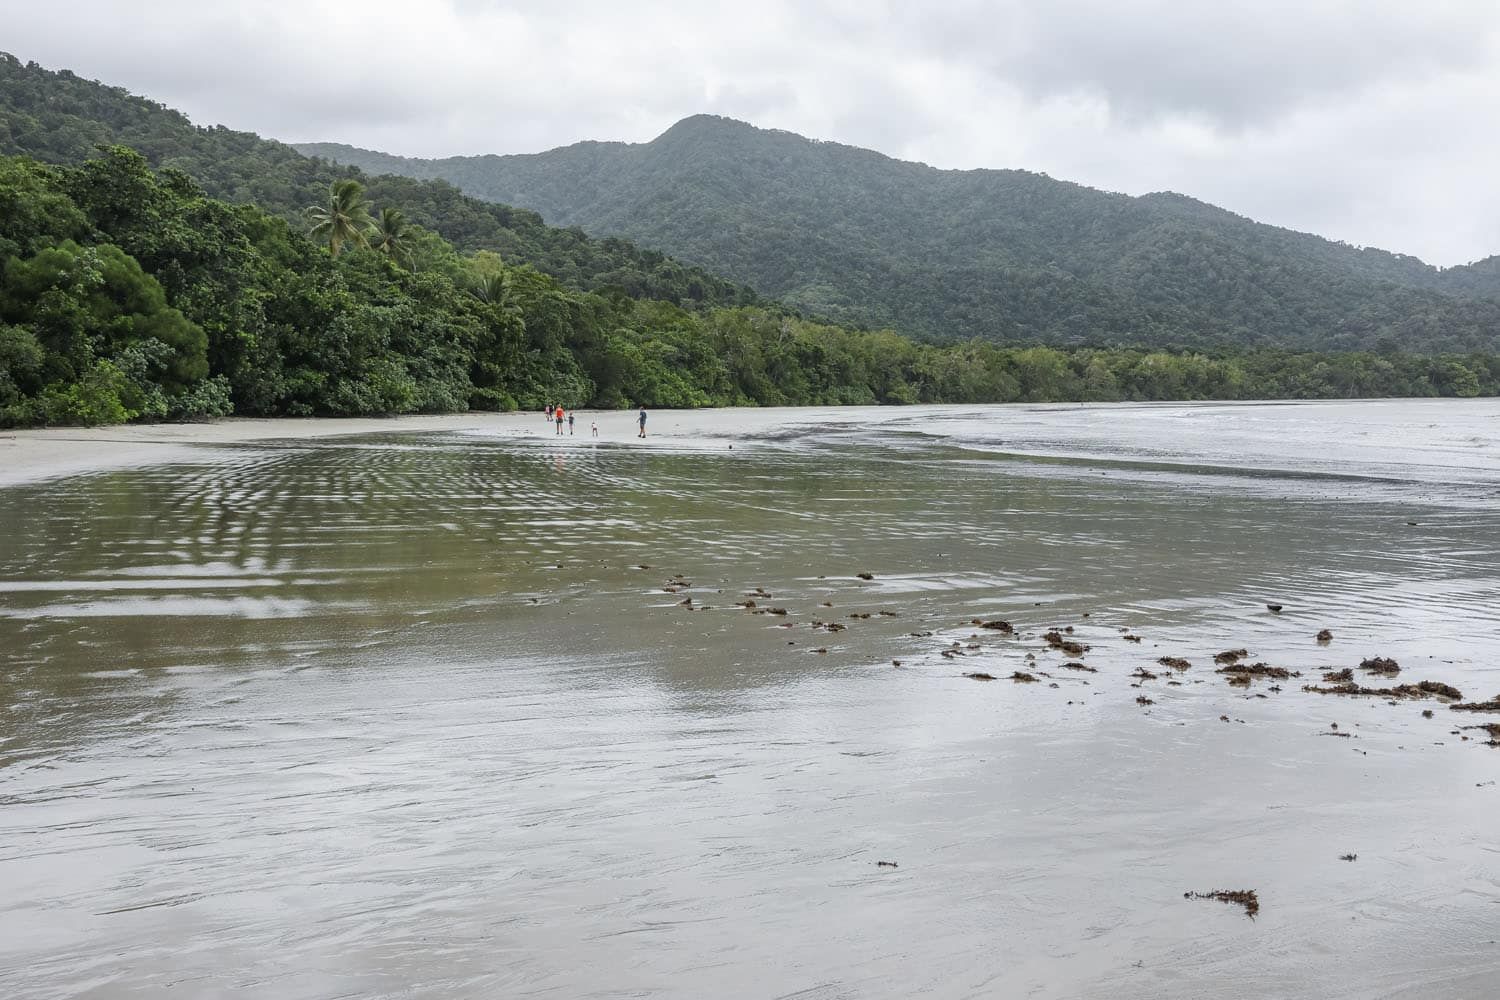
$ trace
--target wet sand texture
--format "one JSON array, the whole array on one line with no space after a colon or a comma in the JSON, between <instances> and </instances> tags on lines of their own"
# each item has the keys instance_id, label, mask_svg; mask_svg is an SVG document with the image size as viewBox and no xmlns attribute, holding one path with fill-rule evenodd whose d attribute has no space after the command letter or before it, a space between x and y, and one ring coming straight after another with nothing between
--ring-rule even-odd
<instances>
[{"instance_id":1,"label":"wet sand texture","mask_svg":"<svg viewBox=\"0 0 1500 1000\"><path fill-rule=\"evenodd\" d=\"M1368 403L657 413L644 443L624 413L592 439L551 440L540 416L381 424L361 437L172 440L170 458L0 488L0 996L836 997L890 996L1462 998L1500 995L1494 838L1500 791L1500 467L1495 400Z\"/></svg>"}]
</instances>

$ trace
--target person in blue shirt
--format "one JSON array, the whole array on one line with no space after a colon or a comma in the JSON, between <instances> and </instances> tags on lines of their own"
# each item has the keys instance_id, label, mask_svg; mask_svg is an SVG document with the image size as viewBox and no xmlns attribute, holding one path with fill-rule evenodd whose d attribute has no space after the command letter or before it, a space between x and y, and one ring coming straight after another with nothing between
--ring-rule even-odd
<instances>
[{"instance_id":1,"label":"person in blue shirt","mask_svg":"<svg viewBox=\"0 0 1500 1000\"><path fill-rule=\"evenodd\" d=\"M647 413L644 405L640 409L638 417L638 424L639 428L638 437L645 438L646 434Z\"/></svg>"}]
</instances>

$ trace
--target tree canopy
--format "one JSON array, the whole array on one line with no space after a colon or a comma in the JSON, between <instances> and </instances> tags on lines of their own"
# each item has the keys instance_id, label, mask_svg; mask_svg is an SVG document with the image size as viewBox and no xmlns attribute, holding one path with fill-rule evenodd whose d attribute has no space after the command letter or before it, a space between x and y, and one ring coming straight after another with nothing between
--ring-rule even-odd
<instances>
[{"instance_id":1,"label":"tree canopy","mask_svg":"<svg viewBox=\"0 0 1500 1000\"><path fill-rule=\"evenodd\" d=\"M326 203L333 182L351 178L363 181L366 197L375 204L399 206L408 222L440 234L462 251L491 249L513 263L528 263L571 288L666 300L690 309L756 303L757 295L748 288L623 239L592 239L578 229L547 226L536 212L491 204L465 195L444 181L417 182L404 177L363 177L357 169L305 157L287 145L223 127L197 128L184 115L119 88L84 79L69 71L51 71L0 52L0 155L24 155L53 164L78 164L95 155L100 146L124 145L138 150L152 167L177 169L189 175L211 195L232 203L253 204L300 225L308 205Z\"/></svg>"},{"instance_id":2,"label":"tree canopy","mask_svg":"<svg viewBox=\"0 0 1500 1000\"><path fill-rule=\"evenodd\" d=\"M745 283L804 312L850 325L893 328L926 338L1106 345L1285 347L1327 350L1375 349L1385 339L1411 351L1500 349L1500 258L1441 271L1409 256L1356 247L1261 224L1187 197L1167 192L1132 198L1017 170L939 170L864 150L709 116L695 116L646 144L585 142L539 154L413 160L334 144L303 144L298 149L374 172L450 181L472 196L538 209L554 222L638 240Z\"/></svg>"},{"instance_id":3,"label":"tree canopy","mask_svg":"<svg viewBox=\"0 0 1500 1000\"><path fill-rule=\"evenodd\" d=\"M324 241L261 209L213 200L178 170L153 171L136 151L116 146L79 166L53 167L25 158L0 158L0 424L105 423L136 419L190 419L233 412L254 415L375 414L540 407L551 401L573 407L753 405L1470 395L1500 391L1500 356L1431 356L1396 353L1172 352L1135 348L1061 350L973 341L944 346L914 342L890 331L853 331L758 306L689 310L665 301L573 290L529 265L510 265L492 251L465 253L422 227L408 226L409 267L373 247L350 242L336 256Z\"/></svg>"}]
</instances>

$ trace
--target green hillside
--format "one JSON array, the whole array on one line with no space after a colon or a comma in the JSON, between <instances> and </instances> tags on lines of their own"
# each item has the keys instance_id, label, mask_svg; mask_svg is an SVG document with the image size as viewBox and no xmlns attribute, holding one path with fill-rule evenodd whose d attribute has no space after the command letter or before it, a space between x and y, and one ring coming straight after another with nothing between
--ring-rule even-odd
<instances>
[{"instance_id":1,"label":"green hillside","mask_svg":"<svg viewBox=\"0 0 1500 1000\"><path fill-rule=\"evenodd\" d=\"M140 151L152 166L178 168L192 177L212 196L234 203L253 203L291 220L299 219L304 206L324 198L333 179L358 175L358 170L308 158L284 144L220 127L200 128L179 113L147 99L64 71L51 71L0 52L0 155L26 155L49 163L78 163L95 154L98 146L125 145ZM410 221L437 232L463 251L489 249L516 263L527 263L579 290L616 290L628 296L656 298L688 306L749 304L757 300L752 290L621 239L591 239L580 230L546 226L536 212L475 200L442 181L418 183L402 176L363 178L370 197L377 202L400 203Z\"/></svg>"},{"instance_id":2,"label":"green hillside","mask_svg":"<svg viewBox=\"0 0 1500 1000\"><path fill-rule=\"evenodd\" d=\"M918 343L888 330L866 331L798 318L777 304L743 305L749 291L625 242L545 227L534 213L477 201L440 182L377 176L362 185L351 172L240 132L196 128L175 112L100 84L0 59L0 144L28 155L0 156L0 426L109 423L226 415L349 415L540 407L551 400L572 407L758 405L1475 395L1500 393L1500 353L1319 353L1221 346L1211 351L997 345L977 340L940 345Z\"/></svg>"},{"instance_id":3,"label":"green hillside","mask_svg":"<svg viewBox=\"0 0 1500 1000\"><path fill-rule=\"evenodd\" d=\"M539 154L418 161L324 143L297 148L370 170L449 180L469 194L537 209L554 222L638 240L754 286L763 293L842 322L895 328L930 337L1082 343L1268 344L1341 350L1394 345L1415 350L1493 348L1500 339L1500 258L1442 271L1409 256L1355 247L1261 224L1178 194L1129 197L1013 170L947 171L721 118L697 115L646 144L585 142Z\"/></svg>"}]
</instances>

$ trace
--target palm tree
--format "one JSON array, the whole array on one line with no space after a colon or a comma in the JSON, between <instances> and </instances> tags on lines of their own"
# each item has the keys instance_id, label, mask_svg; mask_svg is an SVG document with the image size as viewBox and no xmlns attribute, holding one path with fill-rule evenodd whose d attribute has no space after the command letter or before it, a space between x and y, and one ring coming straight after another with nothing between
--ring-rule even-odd
<instances>
[{"instance_id":1,"label":"palm tree","mask_svg":"<svg viewBox=\"0 0 1500 1000\"><path fill-rule=\"evenodd\" d=\"M388 207L382 208L370 231L369 236L372 248L399 265L410 266L412 256L410 244L406 237L408 225L403 213L397 209Z\"/></svg>"},{"instance_id":2,"label":"palm tree","mask_svg":"<svg viewBox=\"0 0 1500 1000\"><path fill-rule=\"evenodd\" d=\"M482 301L502 307L506 305L509 291L507 282L504 273L489 273L479 277L471 289L472 293Z\"/></svg>"},{"instance_id":3,"label":"palm tree","mask_svg":"<svg viewBox=\"0 0 1500 1000\"><path fill-rule=\"evenodd\" d=\"M352 178L333 182L331 186L329 200L326 206L308 206L306 216L312 224L309 235L319 240L326 240L332 256L337 257L345 243L368 247L367 234L372 225L368 213L368 204L364 198L362 185Z\"/></svg>"}]
</instances>

